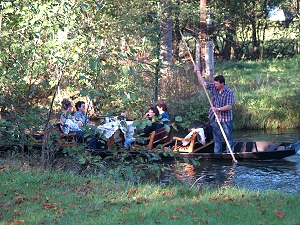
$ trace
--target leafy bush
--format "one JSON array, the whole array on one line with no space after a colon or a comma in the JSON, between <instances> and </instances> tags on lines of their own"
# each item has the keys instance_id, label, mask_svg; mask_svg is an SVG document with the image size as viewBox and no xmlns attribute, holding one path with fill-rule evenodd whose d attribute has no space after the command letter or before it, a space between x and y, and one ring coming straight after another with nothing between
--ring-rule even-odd
<instances>
[{"instance_id":1,"label":"leafy bush","mask_svg":"<svg viewBox=\"0 0 300 225\"><path fill-rule=\"evenodd\" d=\"M210 108L208 100L204 92L199 92L198 94L191 98L187 100L181 100L176 102L171 100L169 104L169 111L171 112L175 112L176 114L177 115L171 114L171 121L175 120L174 116L180 116L184 119L181 125L184 127L188 127L192 122L196 120L201 122L204 123L209 123L209 121L207 117L208 115L209 108Z\"/></svg>"}]
</instances>

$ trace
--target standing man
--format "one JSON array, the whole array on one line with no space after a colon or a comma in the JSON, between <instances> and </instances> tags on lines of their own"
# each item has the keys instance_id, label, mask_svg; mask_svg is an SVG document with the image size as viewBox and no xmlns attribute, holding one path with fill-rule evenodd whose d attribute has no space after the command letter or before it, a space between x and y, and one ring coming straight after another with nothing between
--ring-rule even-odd
<instances>
[{"instance_id":1,"label":"standing man","mask_svg":"<svg viewBox=\"0 0 300 225\"><path fill-rule=\"evenodd\" d=\"M212 121L214 144L214 153L222 153L222 133L218 123L215 117L215 114L219 119L220 123L223 129L230 146L231 150L234 151L232 132L233 124L233 118L232 107L234 103L234 94L232 90L225 85L225 79L223 75L219 75L214 78L214 83L205 82L203 78L199 72L199 68L195 67L195 71L197 72L198 82L202 85L207 89L211 91L212 95L211 104L212 104L210 108L208 118ZM227 154L230 152L227 145L226 150Z\"/></svg>"}]
</instances>

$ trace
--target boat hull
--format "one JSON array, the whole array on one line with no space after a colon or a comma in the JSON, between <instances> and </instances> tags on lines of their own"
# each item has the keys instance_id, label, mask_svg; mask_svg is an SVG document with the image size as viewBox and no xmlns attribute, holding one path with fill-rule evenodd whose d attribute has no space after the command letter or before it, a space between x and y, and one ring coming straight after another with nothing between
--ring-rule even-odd
<instances>
[{"instance_id":1,"label":"boat hull","mask_svg":"<svg viewBox=\"0 0 300 225\"><path fill-rule=\"evenodd\" d=\"M281 159L295 154L295 149L290 149L286 150L282 150L274 152L255 152L233 153L235 158L237 161L246 160L264 160ZM231 154L229 153L180 153L180 158L194 158L201 157L201 159L206 160L231 160L233 159Z\"/></svg>"},{"instance_id":2,"label":"boat hull","mask_svg":"<svg viewBox=\"0 0 300 225\"><path fill-rule=\"evenodd\" d=\"M289 156L296 154L296 151L292 143L285 143L263 142L236 142L234 146L234 156L237 161L248 160L265 160L282 159ZM150 154L158 154L162 160L166 159L183 158L198 158L204 160L231 160L233 159L231 154L226 152L220 153L214 153L213 144L199 150L195 152L175 152L158 150L152 150L118 151L97 151L94 153L103 157L114 155L120 155L126 153L132 157L141 156L146 156ZM226 149L226 144L224 142L223 149Z\"/></svg>"}]
</instances>

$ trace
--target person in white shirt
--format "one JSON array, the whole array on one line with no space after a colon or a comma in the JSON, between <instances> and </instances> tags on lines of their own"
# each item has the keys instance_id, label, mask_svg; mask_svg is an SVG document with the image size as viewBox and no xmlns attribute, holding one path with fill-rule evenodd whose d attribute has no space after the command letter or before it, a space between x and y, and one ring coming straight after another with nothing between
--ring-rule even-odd
<instances>
[{"instance_id":1,"label":"person in white shirt","mask_svg":"<svg viewBox=\"0 0 300 225\"><path fill-rule=\"evenodd\" d=\"M73 106L72 102L69 100L65 98L66 99L63 99L61 103L62 105L62 112L60 116L60 127L63 133L66 134L72 133L76 133L76 134L75 138L77 142L83 142L84 140L84 132L82 128L83 124L83 122L79 120L76 120L74 116L72 116ZM95 137L91 137L90 139L89 137L88 145L90 149L97 149L97 140Z\"/></svg>"}]
</instances>

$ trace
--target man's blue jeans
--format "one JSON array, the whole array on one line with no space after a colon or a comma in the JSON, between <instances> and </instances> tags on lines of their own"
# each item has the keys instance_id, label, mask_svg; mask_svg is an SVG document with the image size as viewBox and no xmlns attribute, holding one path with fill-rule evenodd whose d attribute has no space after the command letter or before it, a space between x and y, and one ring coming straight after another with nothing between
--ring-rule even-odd
<instances>
[{"instance_id":1,"label":"man's blue jeans","mask_svg":"<svg viewBox=\"0 0 300 225\"><path fill-rule=\"evenodd\" d=\"M222 145L223 135L219 126L217 122L213 120L212 123L213 130L214 146L214 153L221 153L222 151ZM232 151L234 151L234 147L232 134L233 120L226 122L220 122L230 146ZM230 153L230 149L229 151L227 144L226 147L226 152L229 153Z\"/></svg>"}]
</instances>

